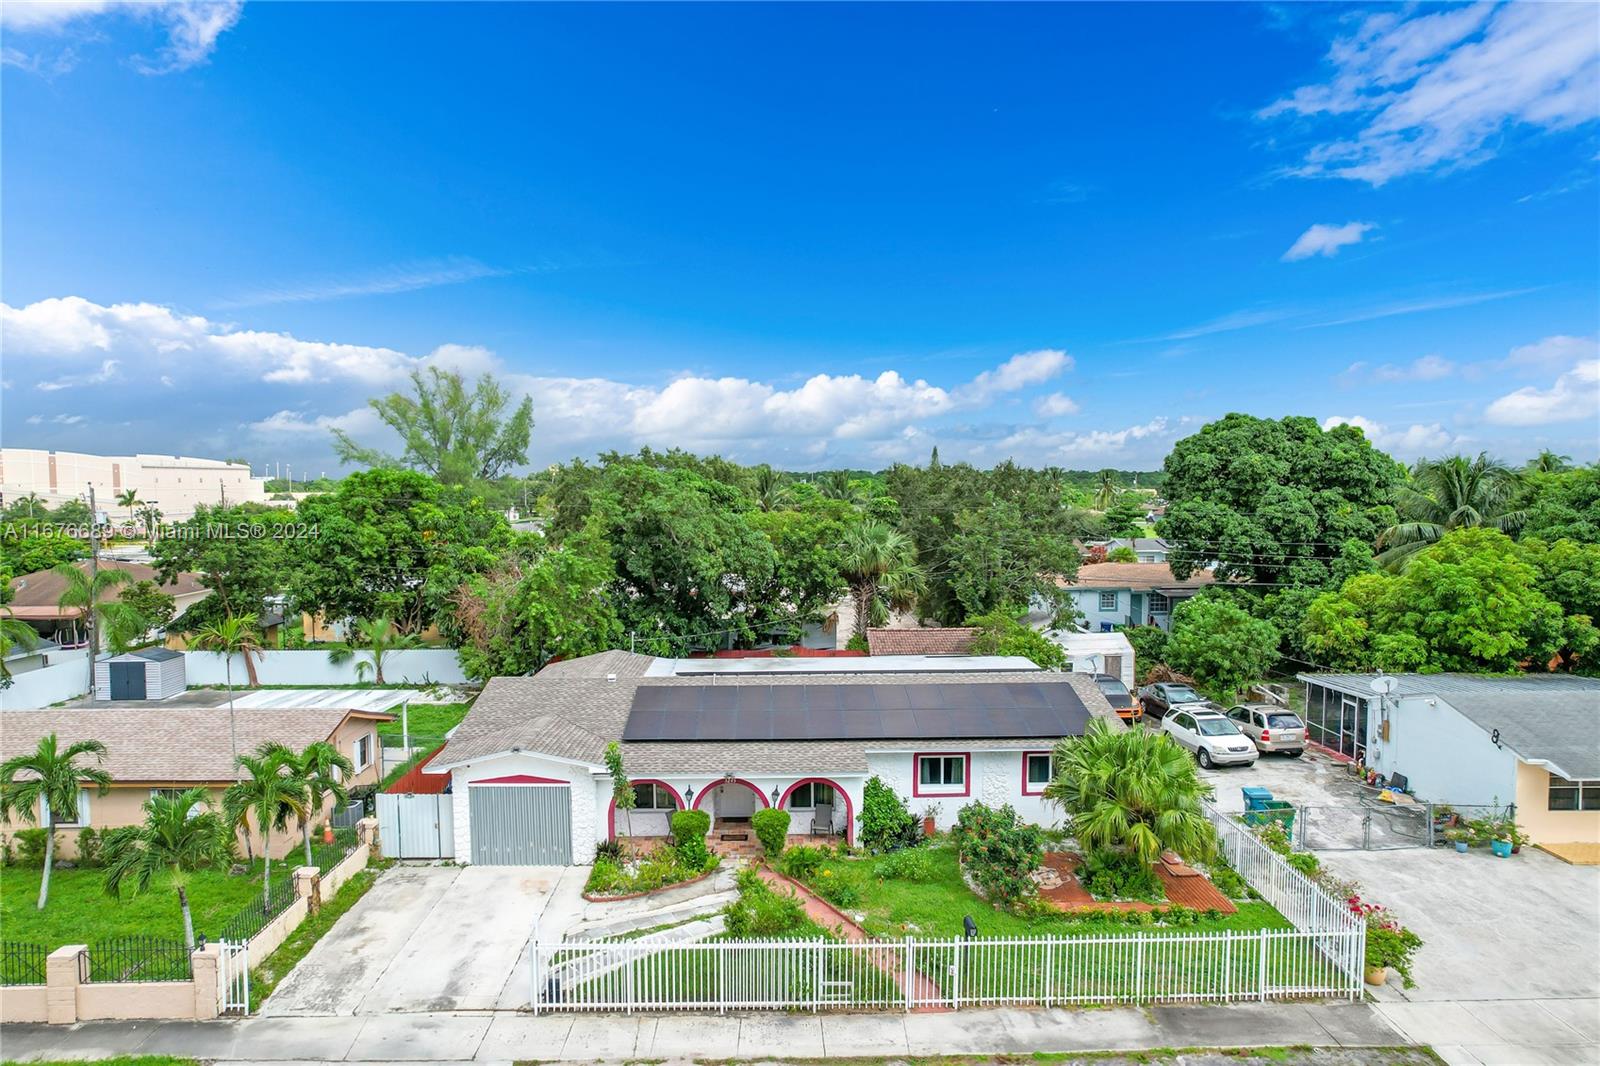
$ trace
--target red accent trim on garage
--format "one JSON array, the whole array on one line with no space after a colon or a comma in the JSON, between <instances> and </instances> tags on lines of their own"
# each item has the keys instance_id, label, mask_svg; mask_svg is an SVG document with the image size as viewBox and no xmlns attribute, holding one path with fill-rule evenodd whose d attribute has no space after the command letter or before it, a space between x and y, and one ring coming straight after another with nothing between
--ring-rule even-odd
<instances>
[{"instance_id":1,"label":"red accent trim on garage","mask_svg":"<svg viewBox=\"0 0 1600 1066\"><path fill-rule=\"evenodd\" d=\"M829 784L834 790L836 794L843 797L847 810L847 844L853 844L854 838L854 819L853 802L848 792L836 782L827 778L818 776L801 778L789 785L782 794L777 805L779 809L783 809L791 794L801 785L810 782Z\"/></svg>"},{"instance_id":2,"label":"red accent trim on garage","mask_svg":"<svg viewBox=\"0 0 1600 1066\"><path fill-rule=\"evenodd\" d=\"M709 783L697 794L693 804L693 809L699 809L705 797L720 785L731 783L740 784L749 789L760 799L763 808L770 807L770 802L766 794L758 787L747 780L740 778L736 778L730 782L723 778Z\"/></svg>"},{"instance_id":3,"label":"red accent trim on garage","mask_svg":"<svg viewBox=\"0 0 1600 1066\"><path fill-rule=\"evenodd\" d=\"M685 809L683 797L672 785L663 780L655 779L640 778L630 780L631 785L649 783L665 789L671 793L674 798L679 810ZM616 836L615 818L617 807L614 793L609 805L608 818L608 839L615 840Z\"/></svg>"},{"instance_id":4,"label":"red accent trim on garage","mask_svg":"<svg viewBox=\"0 0 1600 1066\"><path fill-rule=\"evenodd\" d=\"M483 785L487 784L506 785L548 785L571 786L569 781L523 774L516 774L472 781L468 785Z\"/></svg>"},{"instance_id":5,"label":"red accent trim on garage","mask_svg":"<svg viewBox=\"0 0 1600 1066\"><path fill-rule=\"evenodd\" d=\"M913 798L963 798L971 795L972 759L971 752L949 751L913 752ZM963 779L962 791L926 792L920 791L920 760L925 757L962 757L965 761Z\"/></svg>"}]
</instances>

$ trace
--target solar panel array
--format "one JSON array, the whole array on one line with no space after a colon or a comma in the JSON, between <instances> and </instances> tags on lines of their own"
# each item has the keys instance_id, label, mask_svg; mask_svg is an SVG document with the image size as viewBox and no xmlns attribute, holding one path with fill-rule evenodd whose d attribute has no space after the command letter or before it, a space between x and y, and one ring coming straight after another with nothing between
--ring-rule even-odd
<instances>
[{"instance_id":1,"label":"solar panel array","mask_svg":"<svg viewBox=\"0 0 1600 1066\"><path fill-rule=\"evenodd\" d=\"M1082 734L1091 715L1070 684L1033 682L953 683L758 685L640 685L635 693L623 738L627 741L751 741L1055 737Z\"/></svg>"}]
</instances>

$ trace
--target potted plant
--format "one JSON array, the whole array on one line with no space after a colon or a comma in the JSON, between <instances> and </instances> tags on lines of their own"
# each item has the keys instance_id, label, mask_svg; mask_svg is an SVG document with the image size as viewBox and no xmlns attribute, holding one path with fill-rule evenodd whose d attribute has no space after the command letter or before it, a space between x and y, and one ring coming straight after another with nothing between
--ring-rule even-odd
<instances>
[{"instance_id":1,"label":"potted plant","mask_svg":"<svg viewBox=\"0 0 1600 1066\"><path fill-rule=\"evenodd\" d=\"M1375 914L1369 921L1366 944L1365 977L1367 983L1377 986L1386 983L1390 970L1400 974L1405 988L1416 986L1411 974L1412 958L1423 942L1418 936L1395 920Z\"/></svg>"},{"instance_id":2,"label":"potted plant","mask_svg":"<svg viewBox=\"0 0 1600 1066\"><path fill-rule=\"evenodd\" d=\"M1444 839L1452 843L1458 852L1465 853L1469 850L1471 835L1469 830L1459 827L1454 827L1445 830L1443 834Z\"/></svg>"},{"instance_id":3,"label":"potted plant","mask_svg":"<svg viewBox=\"0 0 1600 1066\"><path fill-rule=\"evenodd\" d=\"M1500 858L1508 858L1512 853L1512 825L1508 820L1497 820L1493 825L1490 831L1490 847L1493 854Z\"/></svg>"},{"instance_id":4,"label":"potted plant","mask_svg":"<svg viewBox=\"0 0 1600 1066\"><path fill-rule=\"evenodd\" d=\"M1511 844L1511 854L1515 855L1519 853L1523 844L1529 841L1526 828L1508 820L1507 825L1507 834Z\"/></svg>"},{"instance_id":5,"label":"potted plant","mask_svg":"<svg viewBox=\"0 0 1600 1066\"><path fill-rule=\"evenodd\" d=\"M922 818L922 825L924 836L931 839L937 832L937 819L942 810L941 804L936 803L925 806Z\"/></svg>"}]
</instances>

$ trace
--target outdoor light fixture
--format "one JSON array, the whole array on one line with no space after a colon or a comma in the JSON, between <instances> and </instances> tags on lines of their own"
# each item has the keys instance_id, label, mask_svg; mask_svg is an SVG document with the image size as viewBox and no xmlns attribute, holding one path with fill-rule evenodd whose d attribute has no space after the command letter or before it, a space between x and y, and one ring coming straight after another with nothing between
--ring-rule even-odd
<instances>
[{"instance_id":1,"label":"outdoor light fixture","mask_svg":"<svg viewBox=\"0 0 1600 1066\"><path fill-rule=\"evenodd\" d=\"M684 795L686 800L692 802L694 795L694 791L692 786L686 786Z\"/></svg>"},{"instance_id":2,"label":"outdoor light fixture","mask_svg":"<svg viewBox=\"0 0 1600 1066\"><path fill-rule=\"evenodd\" d=\"M779 788L775 785L772 790L771 797L772 805L776 807L780 798L780 793Z\"/></svg>"}]
</instances>

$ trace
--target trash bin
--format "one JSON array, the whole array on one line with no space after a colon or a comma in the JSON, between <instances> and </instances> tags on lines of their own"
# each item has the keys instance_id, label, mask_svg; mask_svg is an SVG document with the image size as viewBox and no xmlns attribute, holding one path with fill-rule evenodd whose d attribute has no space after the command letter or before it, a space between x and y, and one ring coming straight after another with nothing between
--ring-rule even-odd
<instances>
[{"instance_id":1,"label":"trash bin","mask_svg":"<svg viewBox=\"0 0 1600 1066\"><path fill-rule=\"evenodd\" d=\"M1267 800L1261 807L1246 811L1243 816L1245 824L1251 826L1258 826L1270 821L1276 821L1282 824L1286 832L1292 835L1295 812L1294 806L1286 801Z\"/></svg>"},{"instance_id":2,"label":"trash bin","mask_svg":"<svg viewBox=\"0 0 1600 1066\"><path fill-rule=\"evenodd\" d=\"M1265 805L1273 801L1272 793L1268 789L1260 787L1245 787L1241 789L1243 795L1246 811L1265 809Z\"/></svg>"}]
</instances>

